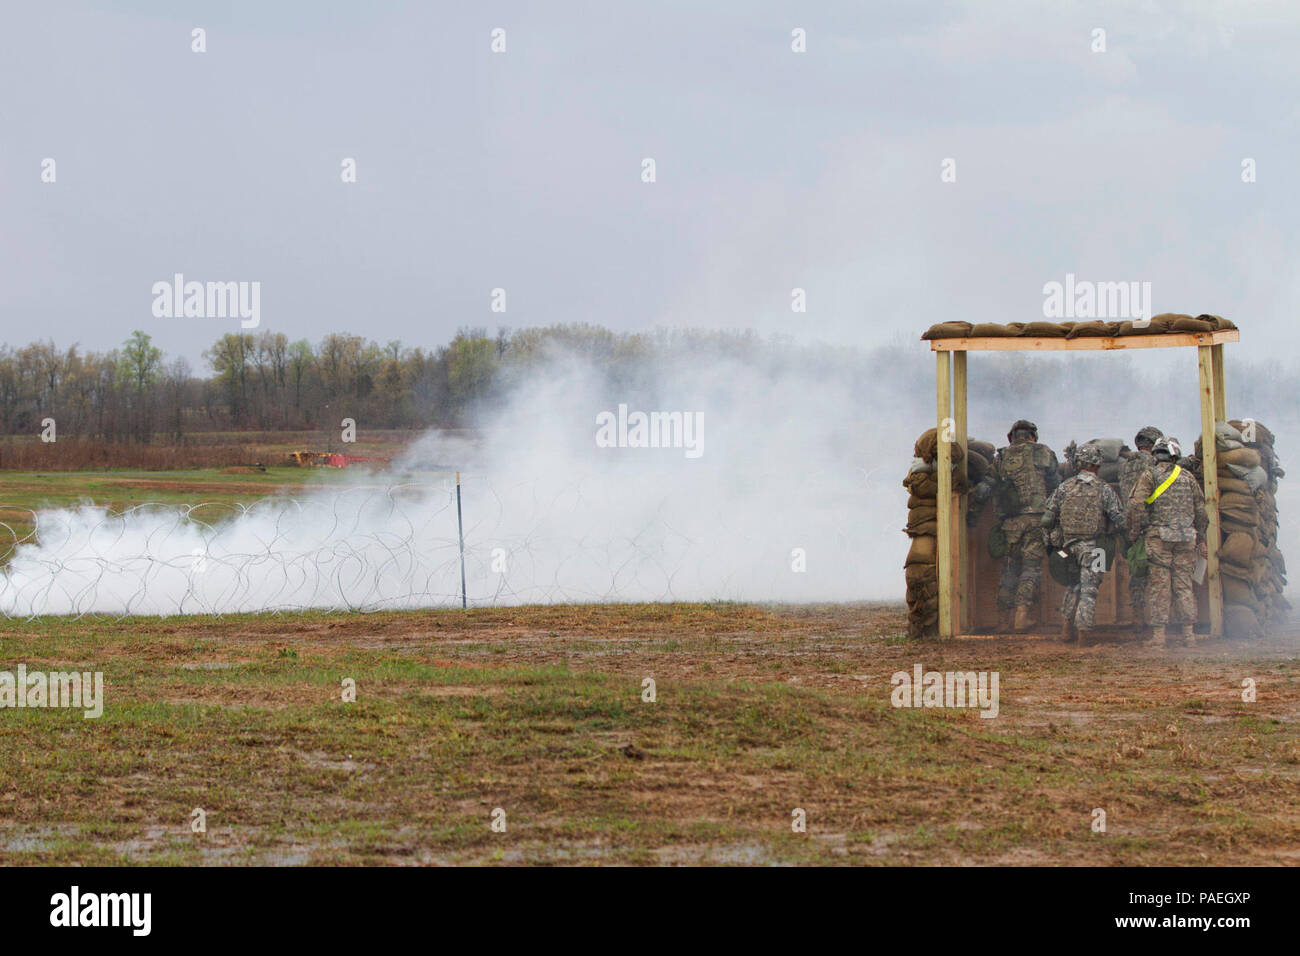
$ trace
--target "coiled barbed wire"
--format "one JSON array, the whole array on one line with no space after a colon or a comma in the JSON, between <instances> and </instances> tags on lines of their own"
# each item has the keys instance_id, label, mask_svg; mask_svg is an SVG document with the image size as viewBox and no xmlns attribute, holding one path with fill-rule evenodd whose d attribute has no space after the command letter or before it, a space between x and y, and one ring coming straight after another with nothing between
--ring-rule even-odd
<instances>
[{"instance_id":1,"label":"coiled barbed wire","mask_svg":"<svg viewBox=\"0 0 1300 956\"><path fill-rule=\"evenodd\" d=\"M39 511L0 504L0 617L25 620L45 616L116 618L138 615L216 615L258 612L369 611L460 606L460 555L454 484L439 486L410 483L312 491L302 497L270 496L248 504L206 502L188 505L144 503L118 511L88 505ZM658 500L637 500L635 514L619 507L619 492L604 479L575 477L557 484L523 479L497 487L484 476L467 476L464 530L469 602L471 606L702 599L696 583L707 579L712 590L704 599L748 594L766 598L782 570L779 559L764 566L772 581L757 579L752 561L736 559L774 548L770 536L744 514L710 510L708 522L684 517L671 490L660 490ZM862 544L851 540L846 526L833 529L847 555ZM898 524L891 518L881 531L896 536Z\"/></svg>"}]
</instances>

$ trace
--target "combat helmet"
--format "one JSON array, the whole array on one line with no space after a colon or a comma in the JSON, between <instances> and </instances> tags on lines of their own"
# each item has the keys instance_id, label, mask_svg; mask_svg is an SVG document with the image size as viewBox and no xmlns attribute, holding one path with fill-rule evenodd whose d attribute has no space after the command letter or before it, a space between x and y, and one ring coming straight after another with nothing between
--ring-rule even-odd
<instances>
[{"instance_id":1,"label":"combat helmet","mask_svg":"<svg viewBox=\"0 0 1300 956\"><path fill-rule=\"evenodd\" d=\"M1100 467L1103 462L1103 456L1101 450L1095 445L1086 444L1079 447L1075 453L1075 462L1079 467L1090 466Z\"/></svg>"},{"instance_id":2,"label":"combat helmet","mask_svg":"<svg viewBox=\"0 0 1300 956\"><path fill-rule=\"evenodd\" d=\"M1160 460L1175 460L1181 456L1182 452L1179 444L1176 438L1168 437L1162 437L1155 444L1152 451L1153 456Z\"/></svg>"},{"instance_id":3,"label":"combat helmet","mask_svg":"<svg viewBox=\"0 0 1300 956\"><path fill-rule=\"evenodd\" d=\"M1145 442L1154 443L1164 437L1160 429L1153 426L1145 426L1138 431L1135 437L1135 447L1140 445Z\"/></svg>"},{"instance_id":4,"label":"combat helmet","mask_svg":"<svg viewBox=\"0 0 1300 956\"><path fill-rule=\"evenodd\" d=\"M1038 438L1038 431L1037 427L1033 422L1026 420L1019 420L1013 424L1007 435L1008 442L1013 442L1015 433L1022 430L1030 432L1034 441L1037 442Z\"/></svg>"}]
</instances>

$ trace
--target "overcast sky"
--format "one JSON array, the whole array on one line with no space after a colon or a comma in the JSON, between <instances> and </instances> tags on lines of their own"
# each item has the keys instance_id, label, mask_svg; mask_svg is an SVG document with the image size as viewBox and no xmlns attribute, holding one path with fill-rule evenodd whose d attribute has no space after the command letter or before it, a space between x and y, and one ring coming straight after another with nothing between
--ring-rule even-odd
<instances>
[{"instance_id":1,"label":"overcast sky","mask_svg":"<svg viewBox=\"0 0 1300 956\"><path fill-rule=\"evenodd\" d=\"M591 322L626 331L668 326L749 328L859 345L913 338L933 320L1012 321L1042 318L1043 284L1073 272L1082 279L1151 281L1155 311L1216 312L1243 326L1242 358L1279 357L1296 345L1300 146L1300 4L1207 2L1059 3L676 2L506 3L271 2L11 2L0 7L0 341L113 348L137 327L205 372L200 352L238 320L154 318L151 285L181 271L187 279L260 281L262 327L313 340L339 330L430 346L445 342L458 327ZM791 288L807 289L807 314L791 312ZM507 289L507 313L490 311L494 287ZM356 158L358 182L341 182L343 158ZM193 28L206 30L206 53L191 52ZM941 182L943 159L955 159L957 182ZM43 159L56 160L56 182L41 182ZM492 31L505 29L506 53L492 53ZM642 182L643 158L656 160L656 182ZM806 53L791 51L794 29L806 30ZM1255 160L1257 182L1241 181L1245 158ZM1105 52L1093 52L1096 28L1105 30Z\"/></svg>"}]
</instances>

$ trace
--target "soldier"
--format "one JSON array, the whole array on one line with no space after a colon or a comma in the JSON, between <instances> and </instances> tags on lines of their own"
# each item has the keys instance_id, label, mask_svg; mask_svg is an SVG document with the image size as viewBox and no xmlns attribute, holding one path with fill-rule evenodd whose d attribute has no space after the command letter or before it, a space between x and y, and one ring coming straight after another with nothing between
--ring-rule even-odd
<instances>
[{"instance_id":1,"label":"soldier","mask_svg":"<svg viewBox=\"0 0 1300 956\"><path fill-rule=\"evenodd\" d=\"M1062 605L1063 624L1061 638L1066 644L1078 640L1082 646L1088 646L1095 621L1095 607L1098 588L1106 567L1106 556L1097 539L1109 530L1118 533L1124 528L1125 514L1115 493L1097 474L1104 458L1096 446L1084 445L1076 451L1075 462L1080 472L1062 483L1048 499L1041 520L1046 545L1063 550L1078 567L1078 579L1067 588Z\"/></svg>"},{"instance_id":2,"label":"soldier","mask_svg":"<svg viewBox=\"0 0 1300 956\"><path fill-rule=\"evenodd\" d=\"M1155 426L1145 426L1138 431L1135 437L1135 451L1126 460L1120 473L1120 499L1126 508L1133 489L1141 475L1155 466L1155 460L1151 452L1155 442L1163 437L1163 433ZM1148 578L1130 576L1128 584L1130 604L1134 620L1140 626L1145 620L1145 588Z\"/></svg>"},{"instance_id":3,"label":"soldier","mask_svg":"<svg viewBox=\"0 0 1300 956\"><path fill-rule=\"evenodd\" d=\"M997 601L1000 612L1000 627L1005 632L1011 625L1017 631L1027 630L1030 625L1029 609L1035 598L1041 576L1045 549L1040 522L1048 497L1058 486L1060 478L1057 456L1048 446L1038 443L1038 429L1032 422L1021 420L1016 422L1008 433L1009 445L997 451L992 469L995 476L996 502L1001 531L1005 538L1005 557Z\"/></svg>"},{"instance_id":4,"label":"soldier","mask_svg":"<svg viewBox=\"0 0 1300 956\"><path fill-rule=\"evenodd\" d=\"M1193 643L1197 606L1192 586L1192 575L1196 553L1206 555L1205 535L1207 520L1203 490L1191 473L1175 463L1181 454L1176 438L1160 438L1153 447L1155 467L1139 476L1128 501L1128 527L1131 537L1139 534L1146 519L1145 544L1147 554L1146 619L1152 630L1147 646L1164 648L1172 601L1180 619L1183 638L1189 644Z\"/></svg>"}]
</instances>

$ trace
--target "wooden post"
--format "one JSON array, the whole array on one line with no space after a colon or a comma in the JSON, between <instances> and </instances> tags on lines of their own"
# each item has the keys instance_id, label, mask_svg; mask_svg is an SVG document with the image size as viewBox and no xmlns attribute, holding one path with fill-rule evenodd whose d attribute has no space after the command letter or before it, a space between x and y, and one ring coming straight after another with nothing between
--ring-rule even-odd
<instances>
[{"instance_id":1,"label":"wooden post","mask_svg":"<svg viewBox=\"0 0 1300 956\"><path fill-rule=\"evenodd\" d=\"M1211 635L1217 638L1223 635L1223 597L1219 566L1219 549L1221 541L1217 473L1217 450L1215 430L1217 400L1220 396L1215 373L1215 359L1212 353L1215 346L1198 346L1198 359L1202 432L1201 437L1205 500L1208 523L1206 534L1207 548L1207 582Z\"/></svg>"},{"instance_id":2,"label":"wooden post","mask_svg":"<svg viewBox=\"0 0 1300 956\"><path fill-rule=\"evenodd\" d=\"M1210 345L1214 377L1214 408L1216 421L1227 421L1226 410L1226 385L1224 373L1224 348L1222 344Z\"/></svg>"},{"instance_id":3,"label":"wooden post","mask_svg":"<svg viewBox=\"0 0 1300 956\"><path fill-rule=\"evenodd\" d=\"M953 353L953 413L956 442L962 450L962 460L958 469L968 491L958 495L954 512L954 561L956 570L954 627L961 633L969 633L971 629L970 572L966 518L968 508L969 454L967 427L967 351L961 350Z\"/></svg>"},{"instance_id":4,"label":"wooden post","mask_svg":"<svg viewBox=\"0 0 1300 956\"><path fill-rule=\"evenodd\" d=\"M951 361L949 352L936 352L936 389L937 399L936 440L937 449L936 468L938 490L936 503L937 519L937 532L936 549L939 613L939 638L946 639L954 637L952 570L952 457L950 442L945 440L945 434L951 426L951 402L950 381Z\"/></svg>"}]
</instances>

